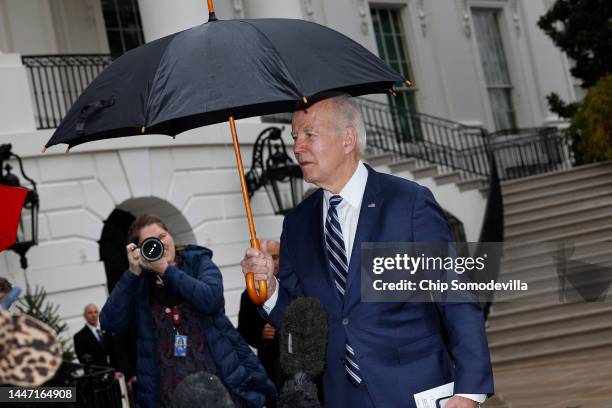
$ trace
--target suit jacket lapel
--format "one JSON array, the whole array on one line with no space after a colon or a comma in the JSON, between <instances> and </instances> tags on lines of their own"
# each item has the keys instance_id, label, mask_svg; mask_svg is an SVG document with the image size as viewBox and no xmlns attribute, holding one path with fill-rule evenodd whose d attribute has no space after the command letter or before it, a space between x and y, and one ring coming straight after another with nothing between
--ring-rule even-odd
<instances>
[{"instance_id":1,"label":"suit jacket lapel","mask_svg":"<svg viewBox=\"0 0 612 408\"><path fill-rule=\"evenodd\" d=\"M100 348L98 349L103 349L102 345L98 340L96 336L86 324L85 328L86 330L85 331L90 340L90 342L92 345L93 346Z\"/></svg>"},{"instance_id":2,"label":"suit jacket lapel","mask_svg":"<svg viewBox=\"0 0 612 408\"><path fill-rule=\"evenodd\" d=\"M379 192L380 190L378 173L370 167L366 165L368 172L368 178L361 205L358 222L349 264L348 280L345 298L350 297L344 301L352 300L355 294L360 297L360 289L353 293L351 291L355 282L361 280L361 242L373 242L376 238L377 227L380 223L382 219L382 210L383 199ZM360 288L360 284L356 287Z\"/></svg>"}]
</instances>

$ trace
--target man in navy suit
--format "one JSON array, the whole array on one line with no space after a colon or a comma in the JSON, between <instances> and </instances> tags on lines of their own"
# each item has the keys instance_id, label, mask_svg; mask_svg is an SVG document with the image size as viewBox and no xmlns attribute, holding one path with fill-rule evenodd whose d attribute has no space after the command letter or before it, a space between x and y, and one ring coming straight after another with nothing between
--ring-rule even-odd
<instances>
[{"instance_id":1,"label":"man in navy suit","mask_svg":"<svg viewBox=\"0 0 612 408\"><path fill-rule=\"evenodd\" d=\"M323 384L326 407L415 407L413 394L454 381L454 396L446 403L445 408L475 408L493 393L492 371L482 312L477 303L361 303L360 250L361 242L448 242L452 240L446 217L429 190L413 182L377 172L362 163L360 157L366 145L364 124L358 107L347 96L334 96L294 113L292 127L295 154L306 181L321 187L285 217L281 239L280 270L277 280L273 274L273 262L263 243L261 252L249 247L242 262L243 272L253 271L257 280L267 280L268 299L262 307L276 329L281 329L283 311L295 297L308 296L319 298L328 315L328 343Z\"/></svg>"},{"instance_id":2,"label":"man in navy suit","mask_svg":"<svg viewBox=\"0 0 612 408\"><path fill-rule=\"evenodd\" d=\"M115 364L113 352L112 336L101 329L99 321L99 312L97 306L93 304L89 304L84 307L84 311L83 315L86 321L85 326L73 336L75 349L80 364L110 367Z\"/></svg>"}]
</instances>

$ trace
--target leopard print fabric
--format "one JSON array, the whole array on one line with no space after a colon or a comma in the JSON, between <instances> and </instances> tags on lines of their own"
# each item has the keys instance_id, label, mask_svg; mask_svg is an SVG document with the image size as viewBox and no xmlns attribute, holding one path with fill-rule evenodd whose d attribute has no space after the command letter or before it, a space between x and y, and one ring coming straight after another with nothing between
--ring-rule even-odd
<instances>
[{"instance_id":1,"label":"leopard print fabric","mask_svg":"<svg viewBox=\"0 0 612 408\"><path fill-rule=\"evenodd\" d=\"M62 350L55 333L50 327L35 319L25 315L14 315L6 311L0 310L0 383L22 386L39 386L52 377L59 367L61 363Z\"/></svg>"}]
</instances>

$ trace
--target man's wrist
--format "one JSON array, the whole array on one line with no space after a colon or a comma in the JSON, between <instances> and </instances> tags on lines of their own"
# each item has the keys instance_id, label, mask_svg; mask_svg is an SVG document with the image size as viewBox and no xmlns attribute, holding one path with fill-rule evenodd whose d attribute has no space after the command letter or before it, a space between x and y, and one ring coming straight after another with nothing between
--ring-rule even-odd
<instances>
[{"instance_id":1,"label":"man's wrist","mask_svg":"<svg viewBox=\"0 0 612 408\"><path fill-rule=\"evenodd\" d=\"M486 394L475 394L457 393L456 396L458 396L469 399L476 402L478 406L486 400Z\"/></svg>"},{"instance_id":2,"label":"man's wrist","mask_svg":"<svg viewBox=\"0 0 612 408\"><path fill-rule=\"evenodd\" d=\"M130 268L128 268L128 271L132 274L136 276L139 276L140 275L142 271L140 270L141 271L136 271Z\"/></svg>"},{"instance_id":3,"label":"man's wrist","mask_svg":"<svg viewBox=\"0 0 612 408\"><path fill-rule=\"evenodd\" d=\"M272 292L262 306L265 312L269 315L275 306L277 302L278 298L278 281L276 277L274 277L272 285Z\"/></svg>"}]
</instances>

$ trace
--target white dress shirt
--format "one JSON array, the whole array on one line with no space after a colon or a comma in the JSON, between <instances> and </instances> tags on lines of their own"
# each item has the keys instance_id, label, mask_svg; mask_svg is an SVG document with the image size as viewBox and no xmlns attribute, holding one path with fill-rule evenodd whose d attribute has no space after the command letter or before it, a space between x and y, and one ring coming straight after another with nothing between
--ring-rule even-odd
<instances>
[{"instance_id":1,"label":"white dress shirt","mask_svg":"<svg viewBox=\"0 0 612 408\"><path fill-rule=\"evenodd\" d=\"M350 262L353 244L357 226L361 204L367 181L368 175L368 171L362 161L359 161L357 168L353 175L338 194L344 199L336 208L341 226L344 243L347 256L347 262ZM262 306L265 312L269 314L276 304L278 297L278 289L269 298ZM329 205L329 198L335 194L328 191L324 190L323 205L323 215L322 224L324 227ZM277 279L276 286L278 288L278 281Z\"/></svg>"},{"instance_id":2,"label":"white dress shirt","mask_svg":"<svg viewBox=\"0 0 612 408\"><path fill-rule=\"evenodd\" d=\"M353 247L355 235L359 219L359 215L368 177L368 171L362 161L359 161L357 168L353 175L338 194L343 199L336 208L342 232L348 262L350 263ZM324 227L329 207L329 200L334 194L324 189L323 206L323 213L322 224ZM278 289L277 289L267 301L262 306L268 315L276 304L278 297ZM456 394L459 396L465 397L480 403L484 402L486 398L486 394ZM278 288L278 281L276 283Z\"/></svg>"},{"instance_id":3,"label":"white dress shirt","mask_svg":"<svg viewBox=\"0 0 612 408\"><path fill-rule=\"evenodd\" d=\"M94 336L98 341L98 342L102 343L102 340L98 334L97 330L101 334L102 332L99 324L98 322L98 326L91 325L90 323L86 322L86 325L91 331L94 335Z\"/></svg>"}]
</instances>

